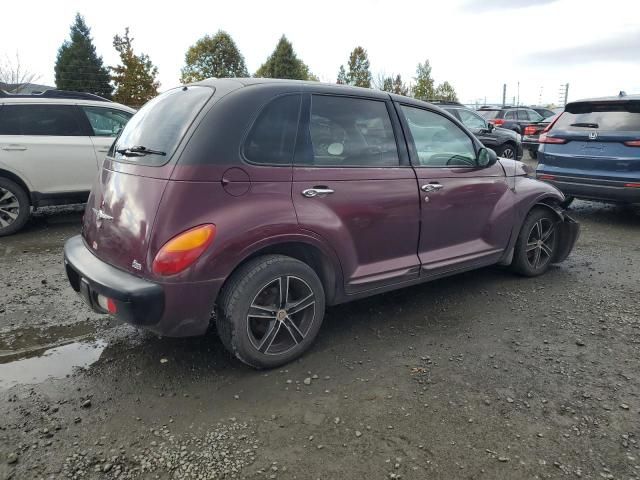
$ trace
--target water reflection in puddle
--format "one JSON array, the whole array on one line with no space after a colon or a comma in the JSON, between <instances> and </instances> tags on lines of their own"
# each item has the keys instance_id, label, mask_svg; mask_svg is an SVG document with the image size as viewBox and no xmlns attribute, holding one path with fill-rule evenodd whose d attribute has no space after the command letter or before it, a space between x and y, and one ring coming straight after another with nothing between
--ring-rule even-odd
<instances>
[{"instance_id":1,"label":"water reflection in puddle","mask_svg":"<svg viewBox=\"0 0 640 480\"><path fill-rule=\"evenodd\" d=\"M72 373L75 368L85 368L96 362L100 357L107 344L104 340L98 340L91 342L76 342L46 350L41 356L18 359L0 365L0 389L4 390L19 384L29 384L40 383L50 378L63 378Z\"/></svg>"}]
</instances>

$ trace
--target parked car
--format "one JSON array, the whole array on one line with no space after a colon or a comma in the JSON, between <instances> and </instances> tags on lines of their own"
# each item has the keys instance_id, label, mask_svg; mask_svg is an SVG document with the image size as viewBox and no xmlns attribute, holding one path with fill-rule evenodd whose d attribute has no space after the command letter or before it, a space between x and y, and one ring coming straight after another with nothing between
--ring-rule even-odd
<instances>
[{"instance_id":1,"label":"parked car","mask_svg":"<svg viewBox=\"0 0 640 480\"><path fill-rule=\"evenodd\" d=\"M524 131L525 126L541 122L545 119L540 114L530 108L522 107L492 107L482 106L477 112L489 122L497 126L515 131L521 135Z\"/></svg>"},{"instance_id":2,"label":"parked car","mask_svg":"<svg viewBox=\"0 0 640 480\"><path fill-rule=\"evenodd\" d=\"M40 94L27 95L9 94L0 90L0 236L12 234L21 229L29 219L31 210L42 206L83 202L87 200L90 189L99 167L114 139L135 111L126 106L111 102L92 94L50 90Z\"/></svg>"},{"instance_id":3,"label":"parked car","mask_svg":"<svg viewBox=\"0 0 640 480\"><path fill-rule=\"evenodd\" d=\"M499 157L514 159L521 159L523 152L521 136L512 130L496 127L474 111L461 105L447 104L438 105L452 115L471 131L485 147L493 149Z\"/></svg>"},{"instance_id":4,"label":"parked car","mask_svg":"<svg viewBox=\"0 0 640 480\"><path fill-rule=\"evenodd\" d=\"M534 159L536 157L539 146L539 136L560 114L554 114L554 115L538 123L525 126L522 137L522 143Z\"/></svg>"},{"instance_id":5,"label":"parked car","mask_svg":"<svg viewBox=\"0 0 640 480\"><path fill-rule=\"evenodd\" d=\"M492 264L508 265L521 275L536 276L567 257L578 235L578 225L557 206L565 199L556 188L527 176L523 163L497 158L494 152L483 147L467 128L440 108L417 100L370 89L307 82L254 79L212 79L168 91L146 104L130 121L112 146L92 191L83 220L82 235L68 240L63 251L69 283L93 309L169 337L204 334L213 315L223 345L241 360L255 367L275 367L294 359L307 350L321 328L325 307Z\"/></svg>"},{"instance_id":6,"label":"parked car","mask_svg":"<svg viewBox=\"0 0 640 480\"><path fill-rule=\"evenodd\" d=\"M565 110L539 139L537 177L559 188L567 197L566 206L575 198L630 204L640 204L640 96L630 95L576 101L566 105Z\"/></svg>"}]
</instances>

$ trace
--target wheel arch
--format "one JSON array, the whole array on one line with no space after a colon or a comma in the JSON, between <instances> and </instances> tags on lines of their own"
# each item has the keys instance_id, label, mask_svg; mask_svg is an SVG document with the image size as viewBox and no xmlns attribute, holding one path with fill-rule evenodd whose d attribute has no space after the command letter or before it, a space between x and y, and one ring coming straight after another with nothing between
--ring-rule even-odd
<instances>
[{"instance_id":1,"label":"wheel arch","mask_svg":"<svg viewBox=\"0 0 640 480\"><path fill-rule=\"evenodd\" d=\"M342 275L340 267L332 257L317 246L307 241L297 239L295 240L284 240L255 248L241 259L226 278L221 288L224 289L229 280L236 271L249 261L255 258L266 255L278 254L294 258L306 264L314 270L320 279L324 289L327 306L337 302L340 296L340 288Z\"/></svg>"},{"instance_id":2,"label":"wheel arch","mask_svg":"<svg viewBox=\"0 0 640 480\"><path fill-rule=\"evenodd\" d=\"M34 205L34 199L31 191L29 187L25 181L21 177L14 173L6 169L0 168L0 177L3 177L14 182L22 188L23 188L27 195L31 204Z\"/></svg>"}]
</instances>

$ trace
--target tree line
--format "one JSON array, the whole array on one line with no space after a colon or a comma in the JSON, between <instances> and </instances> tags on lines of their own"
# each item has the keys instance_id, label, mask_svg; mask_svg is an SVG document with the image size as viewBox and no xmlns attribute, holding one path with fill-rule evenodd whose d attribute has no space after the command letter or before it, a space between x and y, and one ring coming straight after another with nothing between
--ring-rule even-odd
<instances>
[{"instance_id":1,"label":"tree line","mask_svg":"<svg viewBox=\"0 0 640 480\"><path fill-rule=\"evenodd\" d=\"M122 35L116 34L113 39L113 46L121 59L117 66L105 66L94 45L90 29L79 12L70 28L70 37L59 48L55 68L55 82L58 89L93 93L133 107L138 107L157 95L160 84L157 79L158 70L147 54L134 52L133 39L127 27ZM442 100L457 101L457 95L452 85L446 81L436 86L432 74L432 68L428 60L418 64L413 82L406 83L399 74L387 76L381 73L374 81L367 52L363 47L357 46L349 55L347 66L341 65L335 83L376 89L425 100ZM244 57L230 35L222 30L212 35L205 35L187 49L180 79L181 83L189 83L213 77L224 78L250 76ZM317 77L297 55L290 41L283 35L270 55L254 74L255 77L292 79L318 81Z\"/></svg>"}]
</instances>

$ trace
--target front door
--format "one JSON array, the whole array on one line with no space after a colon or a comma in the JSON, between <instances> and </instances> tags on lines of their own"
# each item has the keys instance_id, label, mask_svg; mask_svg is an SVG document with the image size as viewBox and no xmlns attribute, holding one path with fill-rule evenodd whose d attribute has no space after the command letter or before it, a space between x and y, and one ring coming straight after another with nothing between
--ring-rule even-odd
<instances>
[{"instance_id":1,"label":"front door","mask_svg":"<svg viewBox=\"0 0 640 480\"><path fill-rule=\"evenodd\" d=\"M383 100L318 94L309 96L305 99L294 168L292 196L300 225L323 237L337 252L340 259L347 293L354 293L417 278L419 274L419 260L416 254L418 242L420 214L415 175L406 158L406 152L396 140L400 130L392 104ZM400 162L404 151L405 165Z\"/></svg>"},{"instance_id":2,"label":"front door","mask_svg":"<svg viewBox=\"0 0 640 480\"><path fill-rule=\"evenodd\" d=\"M400 105L399 110L408 131L411 158L417 174L420 197L422 223L418 253L425 275L436 275L447 272L495 262L502 256L508 242L512 224L512 199L502 166L498 163L485 168L477 166L475 143L467 133L452 121L438 112L407 105Z\"/></svg>"}]
</instances>

